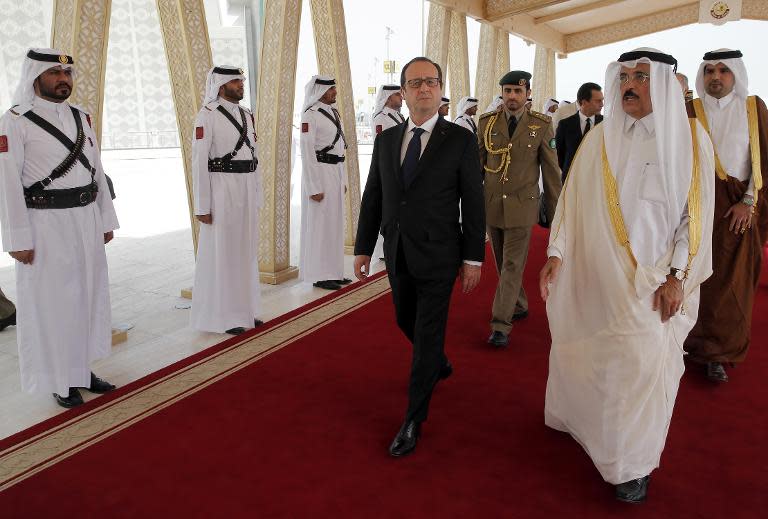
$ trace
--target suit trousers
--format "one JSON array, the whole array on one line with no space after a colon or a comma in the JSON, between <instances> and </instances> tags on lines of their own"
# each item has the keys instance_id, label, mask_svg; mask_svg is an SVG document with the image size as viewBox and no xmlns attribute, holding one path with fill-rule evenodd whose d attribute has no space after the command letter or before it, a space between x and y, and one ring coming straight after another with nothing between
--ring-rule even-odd
<instances>
[{"instance_id":1,"label":"suit trousers","mask_svg":"<svg viewBox=\"0 0 768 519\"><path fill-rule=\"evenodd\" d=\"M517 312L527 311L528 306L526 294L522 286L522 278L527 258L531 233L531 226L506 228L488 226L487 231L490 239L499 277L492 308L491 330L509 334L512 327L513 315Z\"/></svg>"},{"instance_id":2,"label":"suit trousers","mask_svg":"<svg viewBox=\"0 0 768 519\"><path fill-rule=\"evenodd\" d=\"M410 276L401 246L397 254L397 275L389 274L397 322L399 327L413 345L412 361L409 385L409 398L405 421L422 422L426 420L431 396L438 379L441 368L448 362L444 352L444 344L449 305L455 278L445 279L421 279Z\"/></svg>"}]
</instances>

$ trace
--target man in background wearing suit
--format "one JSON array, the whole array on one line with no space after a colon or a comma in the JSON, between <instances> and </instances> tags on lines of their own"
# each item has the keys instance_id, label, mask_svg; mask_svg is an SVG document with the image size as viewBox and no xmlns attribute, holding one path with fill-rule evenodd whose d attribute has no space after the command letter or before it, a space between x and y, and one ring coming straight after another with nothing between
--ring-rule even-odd
<instances>
[{"instance_id":1,"label":"man in background wearing suit","mask_svg":"<svg viewBox=\"0 0 768 519\"><path fill-rule=\"evenodd\" d=\"M405 456L414 450L419 437L421 423L426 420L431 396L437 382L451 375L452 367L444 353L444 341L451 293L456 277L460 274L463 293L471 292L479 282L485 247L485 224L482 179L476 140L471 132L447 121L437 113L442 94L442 72L439 65L424 57L417 57L404 66L401 73L401 89L410 114L408 122L383 131L375 140L370 170L362 200L356 240L354 269L358 279L364 280L369 273L371 256L380 229L384 239L384 251L398 326L413 344L408 406L404 422L388 450L393 457ZM464 221L459 223L459 203Z\"/></svg>"},{"instance_id":2,"label":"man in background wearing suit","mask_svg":"<svg viewBox=\"0 0 768 519\"><path fill-rule=\"evenodd\" d=\"M562 119L559 123L556 130L556 145L559 165L562 172L562 180L564 184L570 166L583 137L589 130L602 121L603 117L600 113L603 107L603 94L600 86L594 83L589 82L582 85L577 92L577 101L580 110L572 116Z\"/></svg>"}]
</instances>

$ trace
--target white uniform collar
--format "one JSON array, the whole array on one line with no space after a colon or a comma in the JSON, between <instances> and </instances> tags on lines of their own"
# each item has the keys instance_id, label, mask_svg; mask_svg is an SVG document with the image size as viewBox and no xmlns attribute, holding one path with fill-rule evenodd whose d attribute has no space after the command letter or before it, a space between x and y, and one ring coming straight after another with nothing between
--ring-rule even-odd
<instances>
[{"instance_id":1,"label":"white uniform collar","mask_svg":"<svg viewBox=\"0 0 768 519\"><path fill-rule=\"evenodd\" d=\"M36 95L33 101L33 106L45 110L52 111L60 113L65 113L69 108L69 104L65 101L58 103L52 102L44 99Z\"/></svg>"},{"instance_id":2,"label":"white uniform collar","mask_svg":"<svg viewBox=\"0 0 768 519\"><path fill-rule=\"evenodd\" d=\"M439 113L436 112L431 118L418 127L422 128L422 129L431 134L435 126L439 116ZM409 132L413 129L417 127L409 117L408 122L407 132Z\"/></svg>"},{"instance_id":3,"label":"white uniform collar","mask_svg":"<svg viewBox=\"0 0 768 519\"><path fill-rule=\"evenodd\" d=\"M230 101L229 101L222 97L218 97L218 101L220 105L221 105L226 109L230 110L231 111L236 110L240 107L239 103L234 103Z\"/></svg>"},{"instance_id":4,"label":"white uniform collar","mask_svg":"<svg viewBox=\"0 0 768 519\"><path fill-rule=\"evenodd\" d=\"M651 136L655 135L655 120L652 112L646 116L641 119L636 119L626 114L624 125L624 132L628 133L633 126L639 125Z\"/></svg>"}]
</instances>

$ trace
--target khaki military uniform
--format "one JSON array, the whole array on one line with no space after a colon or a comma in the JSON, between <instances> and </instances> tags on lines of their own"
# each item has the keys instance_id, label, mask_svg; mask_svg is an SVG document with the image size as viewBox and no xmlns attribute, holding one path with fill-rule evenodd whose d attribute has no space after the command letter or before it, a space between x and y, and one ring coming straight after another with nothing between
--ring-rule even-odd
<instances>
[{"instance_id":1,"label":"khaki military uniform","mask_svg":"<svg viewBox=\"0 0 768 519\"><path fill-rule=\"evenodd\" d=\"M532 111L524 111L512 136L508 132L508 125L504 110L500 108L499 112L489 112L480 117L478 133L481 161L484 167L484 182L487 231L491 241L499 277L493 305L492 330L508 334L511 328L514 314L527 311L527 299L522 286L522 277L527 255L532 226L538 221L540 199L539 178L542 174L548 222L553 219L556 205L562 186L555 146L554 131L549 116Z\"/></svg>"}]
</instances>

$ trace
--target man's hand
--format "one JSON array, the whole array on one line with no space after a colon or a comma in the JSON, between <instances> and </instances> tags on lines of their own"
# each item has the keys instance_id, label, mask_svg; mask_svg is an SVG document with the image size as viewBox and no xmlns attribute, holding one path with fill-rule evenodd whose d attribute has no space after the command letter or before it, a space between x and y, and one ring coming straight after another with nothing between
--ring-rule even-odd
<instances>
[{"instance_id":1,"label":"man's hand","mask_svg":"<svg viewBox=\"0 0 768 519\"><path fill-rule=\"evenodd\" d=\"M354 271L355 275L358 280L363 281L369 276L370 272L370 266L371 256L363 255L356 255L354 261Z\"/></svg>"},{"instance_id":2,"label":"man's hand","mask_svg":"<svg viewBox=\"0 0 768 519\"><path fill-rule=\"evenodd\" d=\"M550 256L540 272L540 291L542 299L546 302L549 295L549 285L555 282L562 264L562 260L555 256Z\"/></svg>"},{"instance_id":3,"label":"man's hand","mask_svg":"<svg viewBox=\"0 0 768 519\"><path fill-rule=\"evenodd\" d=\"M653 311L661 311L661 318L662 322L666 322L679 311L683 300L682 282L672 275L668 275L665 283L658 288L654 294L653 307Z\"/></svg>"},{"instance_id":4,"label":"man's hand","mask_svg":"<svg viewBox=\"0 0 768 519\"><path fill-rule=\"evenodd\" d=\"M324 198L324 193L319 193L310 196L310 199L317 202L321 202Z\"/></svg>"},{"instance_id":5,"label":"man's hand","mask_svg":"<svg viewBox=\"0 0 768 519\"><path fill-rule=\"evenodd\" d=\"M106 244L110 242L114 237L114 233L113 231L109 231L109 232L104 233L104 244Z\"/></svg>"},{"instance_id":6,"label":"man's hand","mask_svg":"<svg viewBox=\"0 0 768 519\"><path fill-rule=\"evenodd\" d=\"M752 226L752 207L739 202L730 207L724 216L724 218L728 218L730 215L730 221L729 230L737 235L743 233Z\"/></svg>"},{"instance_id":7,"label":"man's hand","mask_svg":"<svg viewBox=\"0 0 768 519\"><path fill-rule=\"evenodd\" d=\"M462 282L462 290L464 294L471 292L479 283L481 276L481 266L473 265L464 262L460 270L460 275Z\"/></svg>"},{"instance_id":8,"label":"man's hand","mask_svg":"<svg viewBox=\"0 0 768 519\"><path fill-rule=\"evenodd\" d=\"M211 213L204 215L196 215L197 220L202 223L204 224L208 224L208 225L212 224L213 218Z\"/></svg>"},{"instance_id":9,"label":"man's hand","mask_svg":"<svg viewBox=\"0 0 768 519\"><path fill-rule=\"evenodd\" d=\"M32 264L34 257L34 250L23 250L21 251L15 251L9 252L10 256L16 260L24 264Z\"/></svg>"}]
</instances>

